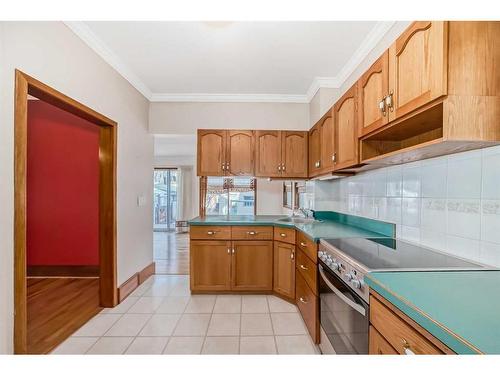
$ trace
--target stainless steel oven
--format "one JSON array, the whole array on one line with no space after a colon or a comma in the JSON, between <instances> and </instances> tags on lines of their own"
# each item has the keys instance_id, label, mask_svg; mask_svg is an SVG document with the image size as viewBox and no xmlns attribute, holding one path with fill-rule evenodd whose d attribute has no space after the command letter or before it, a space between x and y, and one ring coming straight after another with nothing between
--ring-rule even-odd
<instances>
[{"instance_id":1,"label":"stainless steel oven","mask_svg":"<svg viewBox=\"0 0 500 375\"><path fill-rule=\"evenodd\" d=\"M368 354L369 310L369 305L346 283L337 275L324 263L320 260L318 267L319 272L320 310L321 327L336 354Z\"/></svg>"}]
</instances>

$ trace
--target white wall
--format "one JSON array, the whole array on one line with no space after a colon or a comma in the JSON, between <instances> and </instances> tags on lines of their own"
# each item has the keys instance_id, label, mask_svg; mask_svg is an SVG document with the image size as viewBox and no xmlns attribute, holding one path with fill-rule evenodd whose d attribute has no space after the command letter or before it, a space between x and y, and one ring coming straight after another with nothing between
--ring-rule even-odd
<instances>
[{"instance_id":1,"label":"white wall","mask_svg":"<svg viewBox=\"0 0 500 375\"><path fill-rule=\"evenodd\" d=\"M500 146L481 149L367 172L351 177L333 181L314 181L307 184L313 184L314 206L315 210L332 210L397 223L397 237L500 268Z\"/></svg>"},{"instance_id":2,"label":"white wall","mask_svg":"<svg viewBox=\"0 0 500 375\"><path fill-rule=\"evenodd\" d=\"M151 133L160 134L195 134L198 128L221 129L250 129L307 130L309 126L309 105L292 103L173 103L161 102L163 103L151 103L149 128Z\"/></svg>"},{"instance_id":3,"label":"white wall","mask_svg":"<svg viewBox=\"0 0 500 375\"><path fill-rule=\"evenodd\" d=\"M114 70L90 49L61 22L0 22L0 200L1 204L0 217L0 353L10 353L13 349L13 196L13 148L14 68L19 69L118 122L118 186L117 197L118 227L118 283L122 282L152 261L152 205L151 201L153 154L152 136L148 132L148 101ZM137 207L137 195L144 195L149 198L145 206Z\"/></svg>"}]
</instances>

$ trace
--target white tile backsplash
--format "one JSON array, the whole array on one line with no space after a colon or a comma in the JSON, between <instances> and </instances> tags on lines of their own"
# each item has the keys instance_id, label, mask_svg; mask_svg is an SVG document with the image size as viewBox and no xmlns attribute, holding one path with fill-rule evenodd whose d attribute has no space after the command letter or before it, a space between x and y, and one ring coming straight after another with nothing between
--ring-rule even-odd
<instances>
[{"instance_id":1,"label":"white tile backsplash","mask_svg":"<svg viewBox=\"0 0 500 375\"><path fill-rule=\"evenodd\" d=\"M387 221L397 224L396 233L397 237L454 254L458 256L500 267L500 145L480 150L476 150L402 165L383 168L336 180L307 182L310 195L310 207L319 210L332 210Z\"/></svg>"}]
</instances>

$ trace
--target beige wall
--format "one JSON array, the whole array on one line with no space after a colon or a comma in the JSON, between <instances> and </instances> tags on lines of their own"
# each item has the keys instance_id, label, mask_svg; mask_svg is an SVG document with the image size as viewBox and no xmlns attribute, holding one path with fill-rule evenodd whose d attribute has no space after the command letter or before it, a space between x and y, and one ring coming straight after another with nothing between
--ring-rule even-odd
<instances>
[{"instance_id":1,"label":"beige wall","mask_svg":"<svg viewBox=\"0 0 500 375\"><path fill-rule=\"evenodd\" d=\"M149 115L149 128L151 133L158 134L195 134L198 128L209 128L259 129L275 129L306 130L309 126L309 105L292 103L187 103L164 102L160 103L151 103Z\"/></svg>"},{"instance_id":2,"label":"beige wall","mask_svg":"<svg viewBox=\"0 0 500 375\"><path fill-rule=\"evenodd\" d=\"M13 149L14 131L13 127L14 69L18 68L88 106L118 122L118 189L117 194L118 228L118 283L122 282L152 261L152 205L151 201L153 154L152 136L148 132L148 101L123 78L88 47L61 22L0 22L0 200L1 204L0 217L0 353L11 353L13 349L13 184ZM137 207L137 195L148 197L146 206Z\"/></svg>"}]
</instances>

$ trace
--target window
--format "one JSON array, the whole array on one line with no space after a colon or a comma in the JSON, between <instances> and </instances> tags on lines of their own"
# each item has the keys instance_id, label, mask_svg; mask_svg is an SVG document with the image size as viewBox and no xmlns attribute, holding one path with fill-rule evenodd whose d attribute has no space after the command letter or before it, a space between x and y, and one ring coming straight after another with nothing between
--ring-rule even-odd
<instances>
[{"instance_id":1,"label":"window","mask_svg":"<svg viewBox=\"0 0 500 375\"><path fill-rule=\"evenodd\" d=\"M175 224L177 211L177 169L154 169L154 207L153 211L154 219L154 231L160 231L172 230L175 228Z\"/></svg>"},{"instance_id":2,"label":"window","mask_svg":"<svg viewBox=\"0 0 500 375\"><path fill-rule=\"evenodd\" d=\"M256 179L248 177L236 177L232 178L222 177L201 177L200 182L201 189L200 212L201 215L255 215L256 203Z\"/></svg>"}]
</instances>

